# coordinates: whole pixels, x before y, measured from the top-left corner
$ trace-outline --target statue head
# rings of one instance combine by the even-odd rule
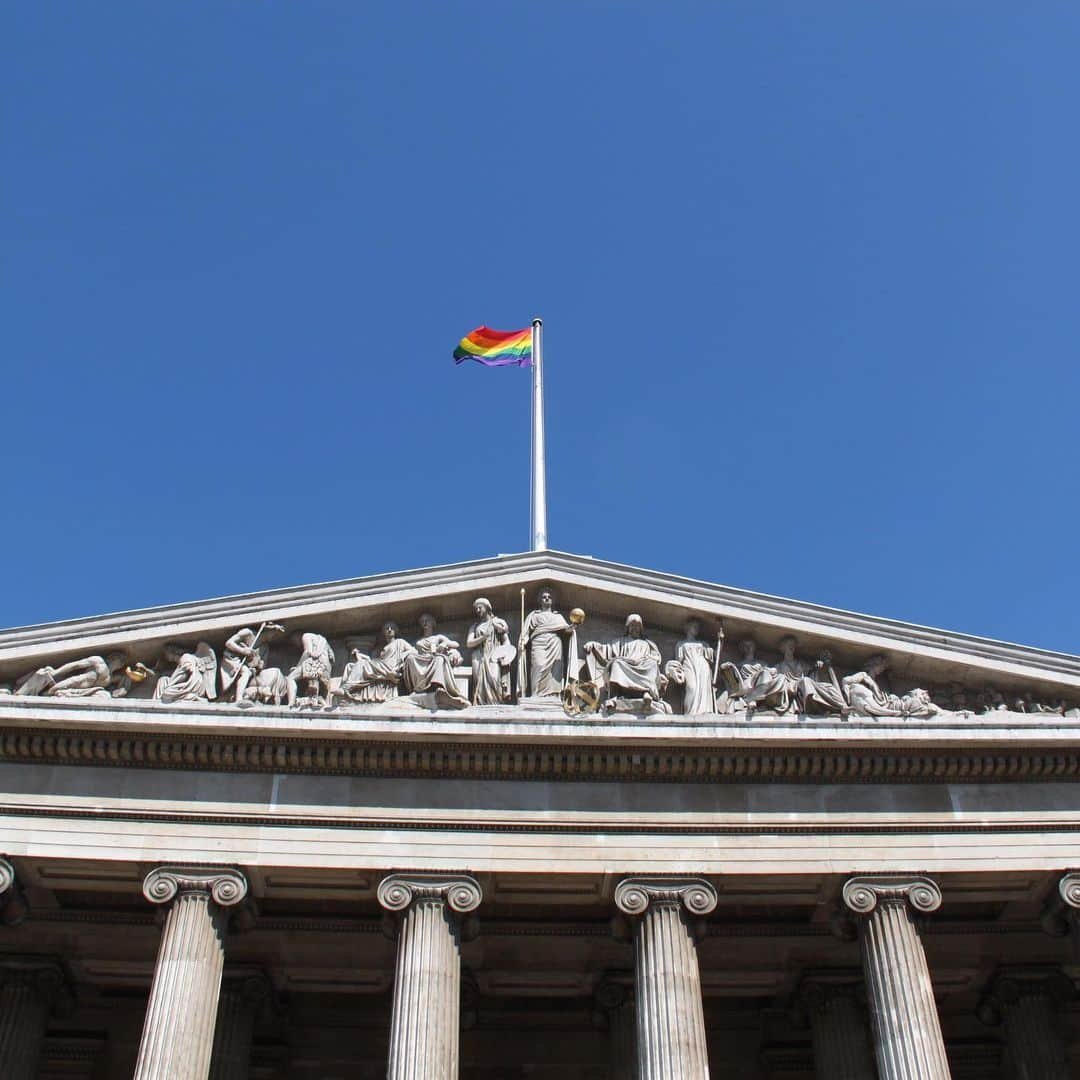
[[[779,645],[784,658],[789,661],[794,659],[795,650],[797,646],[797,639],[791,635],[787,635],[781,639]]]
[[[687,639],[691,641],[696,641],[699,637],[701,629],[701,624],[699,619],[695,617],[690,617],[685,624],[685,631]]]
[[[552,610],[555,599],[553,591],[551,588],[545,586],[538,590],[536,598],[537,605],[540,610],[547,611]]]
[[[165,662],[177,664],[186,650],[182,644],[177,642],[170,642],[163,646],[161,657]]]
[[[384,643],[388,644],[398,637],[401,632],[397,623],[391,620],[387,620],[381,627],[381,636]]]
[[[437,623],[436,618],[431,614],[426,612],[419,615],[418,623],[421,629],[423,636],[428,637],[433,635],[436,629]]]
[[[491,616],[493,610],[490,601],[484,597],[479,597],[474,600],[473,607],[474,614],[478,619],[482,619]]]
[[[643,618],[638,614],[632,613],[627,616],[625,623],[625,627],[627,635],[634,638],[640,638],[643,634]]]
[[[104,658],[111,674],[116,674],[123,670],[127,665],[128,661],[125,652],[114,651],[107,654]]]
[[[875,678],[883,673],[888,666],[888,660],[883,654],[876,654],[865,660],[865,670],[870,676]]]
[[[756,644],[753,638],[746,638],[738,643],[745,659],[749,661],[754,659],[756,651]]]

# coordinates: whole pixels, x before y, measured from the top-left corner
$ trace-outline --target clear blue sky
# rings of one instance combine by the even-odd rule
[[[0,19],[3,79],[3,424],[2,623],[13,625],[520,551],[528,546],[529,373],[452,365],[451,349],[476,324],[518,329],[539,313],[546,323],[552,547],[893,617],[1080,653],[1077,487],[1080,9],[1076,3],[646,3],[34,2],[6,5]]]

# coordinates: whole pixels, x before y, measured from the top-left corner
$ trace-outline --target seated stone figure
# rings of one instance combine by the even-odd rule
[[[352,701],[364,703],[384,702],[397,697],[406,661],[415,651],[414,647],[401,637],[398,625],[391,620],[382,625],[376,646],[371,656],[355,648],[351,654],[351,660],[346,666],[341,679],[341,693]]]
[[[662,699],[669,680],[661,673],[661,653],[655,643],[644,637],[643,621],[640,615],[632,614],[626,618],[624,635],[609,643],[587,642],[585,650],[590,679],[601,684],[606,694],[604,705],[605,711],[642,709],[670,713],[672,708]]]
[[[164,646],[162,660],[176,664],[171,674],[164,674],[159,677],[154,689],[154,699],[168,703],[187,701],[208,701],[216,698],[218,667],[215,651],[205,642],[199,642],[194,652],[186,651],[182,645],[172,643]]]
[[[406,690],[413,695],[433,694],[435,706],[441,708],[465,708],[469,704],[457,680],[454,669],[463,663],[459,643],[436,631],[437,624],[433,615],[424,612],[418,620],[423,635],[416,641],[413,651],[404,658],[403,677]]]

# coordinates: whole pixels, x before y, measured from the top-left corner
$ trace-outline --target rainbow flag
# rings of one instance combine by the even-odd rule
[[[513,331],[498,331],[482,325],[464,337],[453,352],[454,361],[459,364],[468,359],[474,360],[486,366],[532,366],[532,328]]]

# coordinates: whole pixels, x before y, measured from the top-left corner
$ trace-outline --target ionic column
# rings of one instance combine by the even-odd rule
[[[229,909],[247,896],[247,880],[237,870],[163,866],[147,875],[143,887],[144,896],[151,902],[169,905],[157,958],[134,1076],[134,1080],[208,1080],[224,958],[224,937]]]
[[[627,987],[618,982],[604,980],[597,989],[596,1002],[605,1019],[610,1038],[610,1061],[612,1072],[612,1080],[637,1080],[636,1023],[633,996]]]
[[[877,1080],[868,1031],[868,1019],[860,999],[861,979],[846,979],[842,981],[823,978],[807,978],[800,987],[799,1003],[810,1023],[817,1080]]]
[[[64,987],[65,981],[60,965],[48,957],[12,956],[0,959],[0,1076],[5,1080],[34,1080],[36,1075],[50,1011]]]
[[[1048,972],[1028,969],[1001,974],[995,979],[979,1009],[979,1016],[986,1023],[1003,1022],[1009,1054],[1017,1080],[1069,1080],[1066,1045],[1058,1014],[1061,1007],[1075,996],[1072,982],[1059,972]]]
[[[418,874],[391,874],[378,885],[378,900],[385,909],[400,914],[387,1080],[456,1080],[458,1073],[461,981],[459,916],[477,909],[483,896],[479,884],[468,875]]]
[[[938,885],[928,878],[859,877],[850,879],[843,888],[843,901],[858,917],[863,966],[874,1034],[875,1054],[880,1080],[948,1080],[950,1073],[924,950],[912,910],[925,914],[938,910],[943,899]]]
[[[264,976],[253,974],[238,978],[224,978],[219,999],[209,1080],[248,1080],[252,1046],[256,1021],[260,1010],[269,995],[269,982]]]
[[[615,904],[622,914],[633,917],[635,952],[635,998],[637,1018],[637,1056],[639,1080],[707,1080],[709,1072],[699,967],[696,949],[696,919],[710,914],[717,905],[717,890],[706,880],[627,879],[615,889]]]

